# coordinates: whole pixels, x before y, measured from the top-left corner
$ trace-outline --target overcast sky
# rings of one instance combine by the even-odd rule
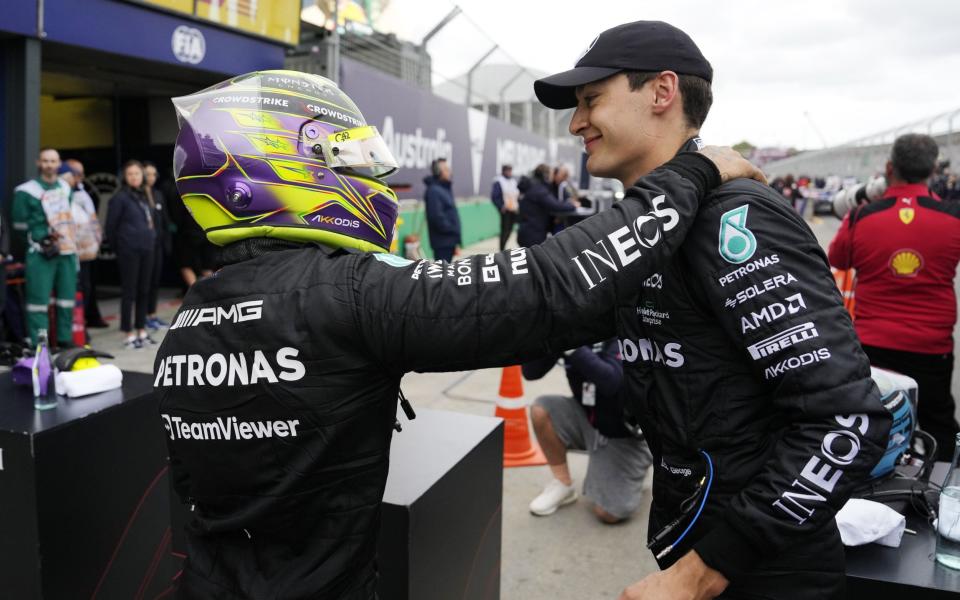
[[[449,78],[461,75],[495,43],[501,48],[487,62],[506,62],[512,58],[525,66],[551,73],[570,68],[592,39],[605,28],[635,20],[664,20],[688,32],[714,67],[714,105],[702,132],[709,143],[732,144],[744,139],[761,146],[822,147],[821,135],[830,146],[960,108],[960,0],[862,0],[754,1],[662,0],[658,2],[614,0],[553,0],[544,3],[527,0],[458,0],[464,12],[428,45],[436,71]],[[454,6],[451,0],[392,0],[384,24],[404,38],[417,41]],[[960,115],[954,127],[960,129]]]

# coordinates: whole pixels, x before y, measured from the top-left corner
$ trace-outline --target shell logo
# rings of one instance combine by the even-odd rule
[[[889,265],[895,277],[915,277],[923,267],[923,258],[917,251],[910,249],[904,249],[896,252],[891,256]]]

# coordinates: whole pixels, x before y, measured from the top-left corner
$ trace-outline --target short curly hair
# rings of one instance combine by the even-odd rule
[[[930,177],[936,167],[939,150],[936,142],[930,135],[910,133],[900,136],[894,142],[890,157],[895,174],[908,183],[916,183],[925,181]]]

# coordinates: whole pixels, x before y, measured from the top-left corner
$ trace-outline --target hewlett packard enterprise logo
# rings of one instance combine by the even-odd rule
[[[775,354],[786,348],[817,337],[819,334],[813,322],[808,322],[787,329],[775,335],[760,341],[748,347],[748,351],[754,360],[758,360]]]

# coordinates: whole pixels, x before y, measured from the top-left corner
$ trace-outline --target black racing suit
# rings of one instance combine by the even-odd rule
[[[454,370],[510,364],[614,336],[617,306],[637,296],[643,280],[678,249],[705,193],[720,183],[716,168],[701,155],[684,154],[639,181],[615,207],[538,246],[465,259],[449,264],[317,247],[278,248],[283,242],[248,240],[225,248],[225,268],[192,286],[158,353],[155,365],[155,387],[168,440],[174,485],[180,497],[195,507],[187,529],[188,555],[181,578],[180,597],[201,599],[280,598],[370,600],[376,589],[375,547],[400,381],[405,372]],[[599,243],[610,249],[602,273],[585,280],[586,253],[599,250]]]
[[[891,422],[870,376],[870,370],[821,249],[809,228],[780,194],[754,181],[738,180],[722,185],[706,199],[679,253],[645,281],[641,294],[618,308],[617,326],[625,369],[625,406],[638,419],[654,456],[654,482],[649,534],[652,538],[679,519],[652,550],[657,553],[681,536],[707,494],[703,511],[684,539],[658,561],[665,568],[691,549],[733,582],[724,597],[798,599],[844,598],[844,552],[833,517],[856,483],[865,478],[882,454]],[[596,256],[583,255],[590,283],[609,273],[607,248],[599,247]],[[714,469],[713,484],[706,491],[709,463],[700,450],[707,452]]]

